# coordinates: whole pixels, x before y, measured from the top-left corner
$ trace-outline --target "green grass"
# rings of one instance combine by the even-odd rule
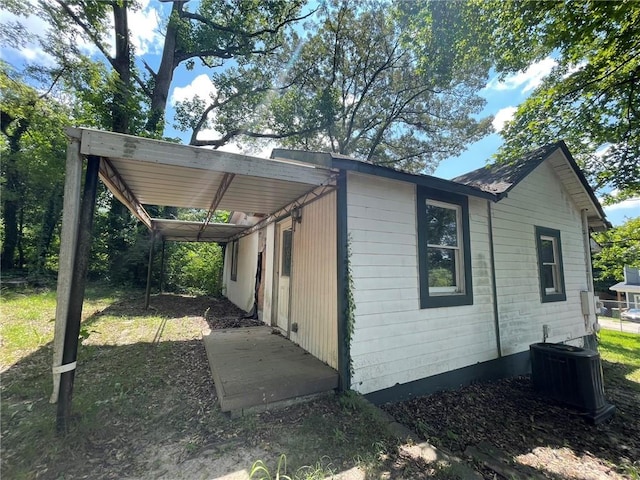
[[[262,460],[274,471],[280,454],[286,454],[289,475],[293,478],[316,478],[319,474],[359,467],[380,472],[396,444],[376,410],[356,396],[337,397],[331,396],[278,411],[255,414],[233,420],[220,412],[201,339],[204,320],[180,311],[169,316],[154,310],[142,311],[142,292],[117,292],[107,287],[93,286],[88,289],[83,312],[83,328],[89,333],[79,346],[69,438],[74,441],[61,440],[55,430],[56,405],[50,404],[52,339],[54,330],[55,294],[49,290],[2,293],[2,348],[0,354],[2,369],[2,395],[1,414],[3,439],[1,460],[3,477],[19,479],[46,478],[112,478],[147,475],[149,466],[143,462],[165,445],[182,446],[179,462],[215,449],[221,457],[240,446],[260,448],[270,454]],[[248,459],[247,469],[258,459]]]
[[[619,364],[624,368],[626,379],[636,383],[640,389],[640,335],[603,329],[599,334],[600,338],[600,342],[599,349],[602,359],[609,362]]]

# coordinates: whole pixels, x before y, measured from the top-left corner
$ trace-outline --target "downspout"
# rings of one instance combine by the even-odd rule
[[[349,294],[348,269],[348,238],[347,215],[347,178],[345,170],[341,170],[338,175],[336,183],[337,188],[336,195],[336,226],[337,248],[336,252],[337,270],[337,315],[339,391],[347,391],[351,388],[350,367],[350,350],[348,330],[348,324],[349,318],[347,310],[349,303],[348,298]]]
[[[595,291],[593,279],[591,247],[587,209],[581,209],[582,230],[584,246],[585,265],[585,269],[587,280],[587,290],[589,293],[589,300],[594,307],[594,311],[595,313]],[[592,325],[591,322],[591,315],[585,313],[585,326],[586,334],[585,341],[589,343],[585,344],[593,349],[597,349],[597,346],[594,335],[599,329],[597,313],[593,314],[594,320]]]
[[[500,325],[498,307],[498,302],[496,280],[496,272],[495,259],[494,244],[492,220],[492,212],[491,201],[487,199],[488,230],[488,232],[490,251],[490,258],[492,281],[492,294],[493,300],[494,322],[498,358],[502,358],[503,354],[502,352],[501,341]]]

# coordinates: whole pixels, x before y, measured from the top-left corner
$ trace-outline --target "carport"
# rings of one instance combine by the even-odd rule
[[[76,365],[77,348],[96,194],[97,178],[101,179],[109,189],[150,231],[152,236],[175,241],[200,241],[226,243],[253,232],[289,214],[291,210],[304,206],[335,187],[336,172],[323,166],[278,159],[266,159],[85,128],[69,128],[64,199],[58,281],[53,363],[54,390],[51,399],[58,402],[58,429],[65,429],[70,415],[71,395]],[[208,212],[205,221],[199,222],[151,218],[145,205],[202,209]],[[210,221],[216,210],[239,211],[259,216],[261,220],[255,226],[214,223]],[[83,188],[82,171],[86,160],[86,171]]]

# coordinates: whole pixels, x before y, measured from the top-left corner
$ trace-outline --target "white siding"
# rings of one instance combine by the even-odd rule
[[[363,394],[496,358],[497,354],[494,323],[486,201],[469,198],[471,254],[474,304],[466,306],[420,309],[418,267],[416,208],[416,192],[415,185],[349,172],[347,185],[348,227],[351,246],[351,262],[356,306],[355,315],[355,329],[351,347],[351,353],[355,372],[352,379],[352,387]]]
[[[507,198],[493,205],[493,221],[497,285],[502,347],[505,355],[528,350],[529,344],[543,340],[543,324],[549,325],[549,342],[559,342],[577,338],[586,334],[585,321],[581,311],[580,291],[588,288],[585,260],[585,249],[581,229],[581,214],[549,165],[545,162],[539,166],[509,193]],[[535,235],[535,225],[560,230],[566,295],[567,301],[541,303]]]
[[[298,324],[298,332],[291,332],[290,339],[333,368],[337,368],[337,318],[336,209],[336,194],[332,193],[302,208],[302,222],[296,225],[293,237],[293,250],[291,284],[291,307],[290,312],[291,322]]]
[[[225,296],[234,304],[248,313],[252,309],[254,302],[255,277],[256,275],[258,250],[258,231],[252,234],[239,239],[237,278],[235,281],[230,279],[231,267],[231,242],[227,246],[225,254],[224,276]]]

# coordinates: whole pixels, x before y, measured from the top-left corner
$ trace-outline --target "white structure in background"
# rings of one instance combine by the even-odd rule
[[[621,294],[625,294],[626,300],[626,308],[640,308],[640,269],[626,266],[624,268],[624,282],[620,282],[610,287],[610,290],[618,292],[619,298]]]

